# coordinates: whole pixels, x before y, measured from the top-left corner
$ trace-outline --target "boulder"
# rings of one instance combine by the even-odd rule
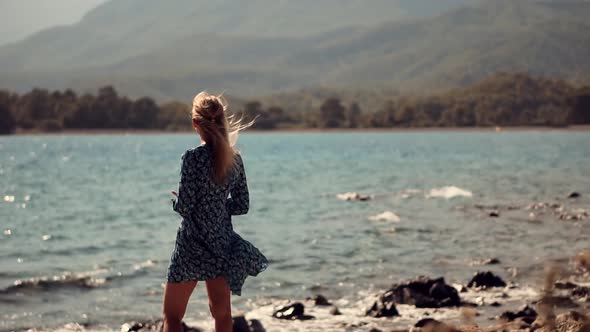
[[[427,277],[421,276],[417,278],[403,283],[393,285],[391,289],[386,292],[382,296],[384,302],[392,302],[400,304],[406,304],[413,305],[419,308],[432,308],[460,306],[461,302],[458,292],[455,288],[445,283],[444,278],[431,279]]]
[[[320,294],[318,294],[311,298],[316,306],[328,306],[332,305],[332,303],[328,301],[328,299],[324,296]]]
[[[308,315],[304,315],[304,306],[301,302],[296,302],[289,305],[283,307],[277,310],[273,313],[272,317],[280,319],[291,320],[307,320],[315,318],[315,317]]]
[[[573,192],[569,194],[568,197],[570,199],[578,198],[582,196],[581,195],[579,192]]]
[[[571,291],[572,296],[576,298],[590,298],[590,287],[578,286]]]
[[[574,289],[580,286],[578,286],[578,285],[569,281],[564,282],[560,281],[556,281],[554,285],[556,289],[562,289],[560,290],[569,289]]]
[[[470,288],[480,288],[501,287],[505,287],[507,284],[499,277],[495,275],[491,272],[487,271],[488,272],[477,272],[472,278],[469,282],[467,286]]]
[[[235,316],[237,317],[233,317],[233,332],[251,332],[248,322],[244,316]]]
[[[507,321],[516,321],[514,320],[519,319],[530,325],[535,321],[537,317],[537,313],[534,309],[527,305],[525,305],[515,312],[507,311],[501,314],[500,319]]]
[[[260,321],[256,319],[252,319],[251,321],[250,319],[250,326],[251,332],[266,332],[266,330],[263,326]]]
[[[393,301],[383,295],[379,297],[379,299],[366,311],[366,315],[377,318],[385,317],[389,317],[400,316],[395,305],[394,301]]]

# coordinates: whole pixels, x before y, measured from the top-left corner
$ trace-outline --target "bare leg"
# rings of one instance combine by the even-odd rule
[[[197,283],[196,281],[188,281],[190,282],[174,283],[167,283],[165,289],[163,305],[164,332],[182,332],[182,320],[185,314],[189,299]]]
[[[226,277],[220,276],[214,279],[205,281],[209,300],[209,307],[212,315],[215,320],[215,332],[232,332],[233,328],[233,325],[231,313],[231,307],[230,290],[225,278]]]

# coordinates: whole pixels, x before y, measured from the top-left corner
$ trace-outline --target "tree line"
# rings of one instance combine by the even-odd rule
[[[99,89],[97,95],[87,94],[79,95],[70,89],[63,91],[51,91],[36,88],[26,94],[20,95],[6,91],[0,90],[0,131],[8,133],[18,129],[40,131],[60,131],[66,129],[155,129],[174,130],[186,128],[188,107],[181,103],[174,102],[158,105],[152,98],[144,97],[134,100],[124,96],[120,96],[112,86],[107,86]]]
[[[254,127],[261,130],[295,128],[380,128],[403,127],[461,127],[484,126],[564,126],[574,124],[590,124],[590,87],[575,87],[564,81],[530,77],[524,74],[498,74],[469,87],[427,96],[372,96],[374,105],[381,105],[368,110],[356,101],[344,102],[344,98],[336,93],[324,99],[316,107],[304,103],[286,108],[275,105],[265,107],[261,101],[250,101],[232,105],[235,112],[247,120],[257,118]],[[0,89],[0,133],[11,133],[17,130],[32,131],[58,131],[72,129],[117,129],[190,130],[190,107],[182,102],[171,102],[160,104],[148,97],[134,99],[120,95],[111,85],[99,89],[96,95],[88,94],[79,95],[71,89],[63,91],[50,91],[38,88],[21,95]]]

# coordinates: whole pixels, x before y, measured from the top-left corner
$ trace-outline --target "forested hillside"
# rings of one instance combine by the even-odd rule
[[[513,126],[564,126],[574,124],[590,124],[590,87],[575,87],[563,81],[529,77],[523,74],[498,74],[467,88],[426,96],[393,95],[383,92],[352,96],[344,92],[313,94],[304,92],[270,97],[261,100],[242,100],[229,98],[231,111],[247,120],[257,118],[254,128],[262,129],[309,128],[381,128],[414,127]],[[58,131],[70,129],[127,129],[190,130],[190,106],[180,102],[171,102],[159,105],[151,98],[131,99],[118,93],[114,88],[108,86],[100,89],[96,95],[77,95],[73,90],[53,91],[37,89],[22,95],[0,91],[0,133],[10,133],[16,130],[41,131]],[[288,102],[299,99],[299,104]]]

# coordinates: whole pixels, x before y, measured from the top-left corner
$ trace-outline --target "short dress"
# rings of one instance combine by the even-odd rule
[[[213,279],[219,276],[225,276],[232,294],[241,296],[241,290],[247,276],[256,276],[267,268],[268,260],[254,245],[244,239],[233,230],[232,216],[246,214],[249,209],[249,195],[243,161],[240,155],[236,154],[234,168],[225,184],[217,184],[213,178],[213,152],[207,143],[185,152],[182,156],[181,176],[177,200],[173,200],[173,209],[181,215],[182,221],[178,230],[175,243],[167,273],[167,281],[175,283],[188,281]]]

